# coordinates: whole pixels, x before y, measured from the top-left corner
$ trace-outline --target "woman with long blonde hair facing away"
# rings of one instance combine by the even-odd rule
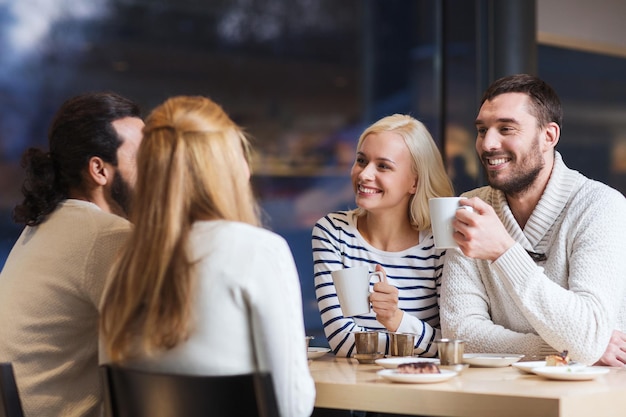
[[[312,244],[316,296],[326,337],[336,355],[350,357],[355,352],[354,331],[369,330],[381,331],[378,351],[390,354],[390,332],[412,333],[417,335],[413,353],[426,356],[434,356],[438,353],[434,340],[441,337],[439,321],[439,290],[445,251],[434,248],[428,204],[429,198],[453,196],[453,188],[444,168],[441,155],[429,132],[421,122],[407,115],[396,114],[381,119],[366,129],[359,138],[351,176],[357,209],[331,213],[316,222],[312,234]],[[331,276],[333,270],[366,265],[370,272],[381,271],[384,275],[382,282],[370,279],[372,312],[352,317],[344,317]]]
[[[309,416],[313,408],[315,389],[307,364],[300,284],[291,251],[283,238],[261,227],[250,183],[249,144],[243,132],[216,103],[205,97],[178,96],[169,99],[152,111],[146,121],[143,141],[138,153],[136,194],[131,212],[134,229],[126,247],[113,269],[101,309],[102,362],[113,362],[138,369],[195,375],[228,375],[262,371],[271,371],[281,415],[285,417]]]

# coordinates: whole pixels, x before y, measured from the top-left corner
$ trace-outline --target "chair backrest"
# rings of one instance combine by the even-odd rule
[[[0,417],[23,417],[23,411],[19,394],[16,384],[13,368],[11,363],[0,363]]]
[[[270,373],[256,373],[227,376],[204,376],[169,374],[135,370],[113,365],[100,365],[100,371],[104,387],[105,417],[278,417],[278,409],[272,379]]]

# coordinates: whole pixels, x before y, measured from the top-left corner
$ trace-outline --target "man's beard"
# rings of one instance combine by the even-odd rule
[[[130,186],[128,182],[124,180],[119,171],[116,168],[111,189],[111,197],[120,207],[128,217],[132,198],[132,191]]]
[[[534,156],[533,160],[529,161],[532,165],[525,164],[524,166],[519,167],[518,171],[510,178],[498,181],[498,173],[490,173],[487,169],[487,178],[490,186],[503,192],[507,195],[517,195],[522,194],[530,188],[538,177],[542,170],[545,164],[542,158],[536,142],[534,147],[530,150],[530,155]],[[490,156],[494,156],[489,153],[484,153],[482,156],[483,165],[488,166],[485,157]]]

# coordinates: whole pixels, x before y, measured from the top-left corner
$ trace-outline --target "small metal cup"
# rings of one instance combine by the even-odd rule
[[[356,352],[358,354],[376,354],[378,349],[378,332],[374,331],[364,331],[360,332],[355,332],[354,335],[355,336]]]
[[[312,336],[305,336],[305,337],[307,352],[310,344],[310,340],[314,339],[314,337]]]
[[[390,352],[391,356],[413,356],[414,352],[414,348],[416,335],[408,333],[395,333],[391,332],[393,333],[389,333],[390,337]]]
[[[446,366],[461,364],[463,363],[464,343],[466,343],[462,340],[448,339],[441,339],[434,341],[437,345],[441,365]]]

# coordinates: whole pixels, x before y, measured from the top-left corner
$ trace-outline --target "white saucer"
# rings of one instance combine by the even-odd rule
[[[393,369],[397,368],[401,364],[408,363],[427,362],[432,363],[439,364],[439,359],[433,358],[422,358],[416,357],[409,356],[405,357],[393,357],[376,359],[375,363],[387,369]]]
[[[607,374],[610,369],[602,367],[568,366],[547,366],[545,367],[538,367],[533,369],[531,372],[549,379],[560,380],[579,381],[592,380],[601,375]]]
[[[528,362],[516,362],[511,365],[522,372],[533,374],[533,368],[539,368],[546,367],[546,361],[530,361]],[[586,365],[577,363],[567,366],[570,367],[577,368],[586,367]]]
[[[308,360],[309,359],[315,359],[319,358],[323,356],[331,350],[329,348],[319,347],[309,347],[307,351]]]
[[[517,362],[524,357],[524,355],[518,354],[495,354],[483,353],[481,354],[464,354],[463,357],[464,362],[469,364],[473,366],[484,367],[505,367]]]
[[[377,372],[377,374],[384,378],[394,382],[407,383],[434,383],[446,381],[457,375],[457,372],[445,370],[440,370],[441,373],[423,374],[405,374],[399,373],[394,369],[384,369]]]
[[[522,372],[532,374],[533,372],[532,373],[533,368],[545,367],[546,366],[546,362],[545,360],[543,361],[537,361],[519,362],[513,363],[512,366]]]

